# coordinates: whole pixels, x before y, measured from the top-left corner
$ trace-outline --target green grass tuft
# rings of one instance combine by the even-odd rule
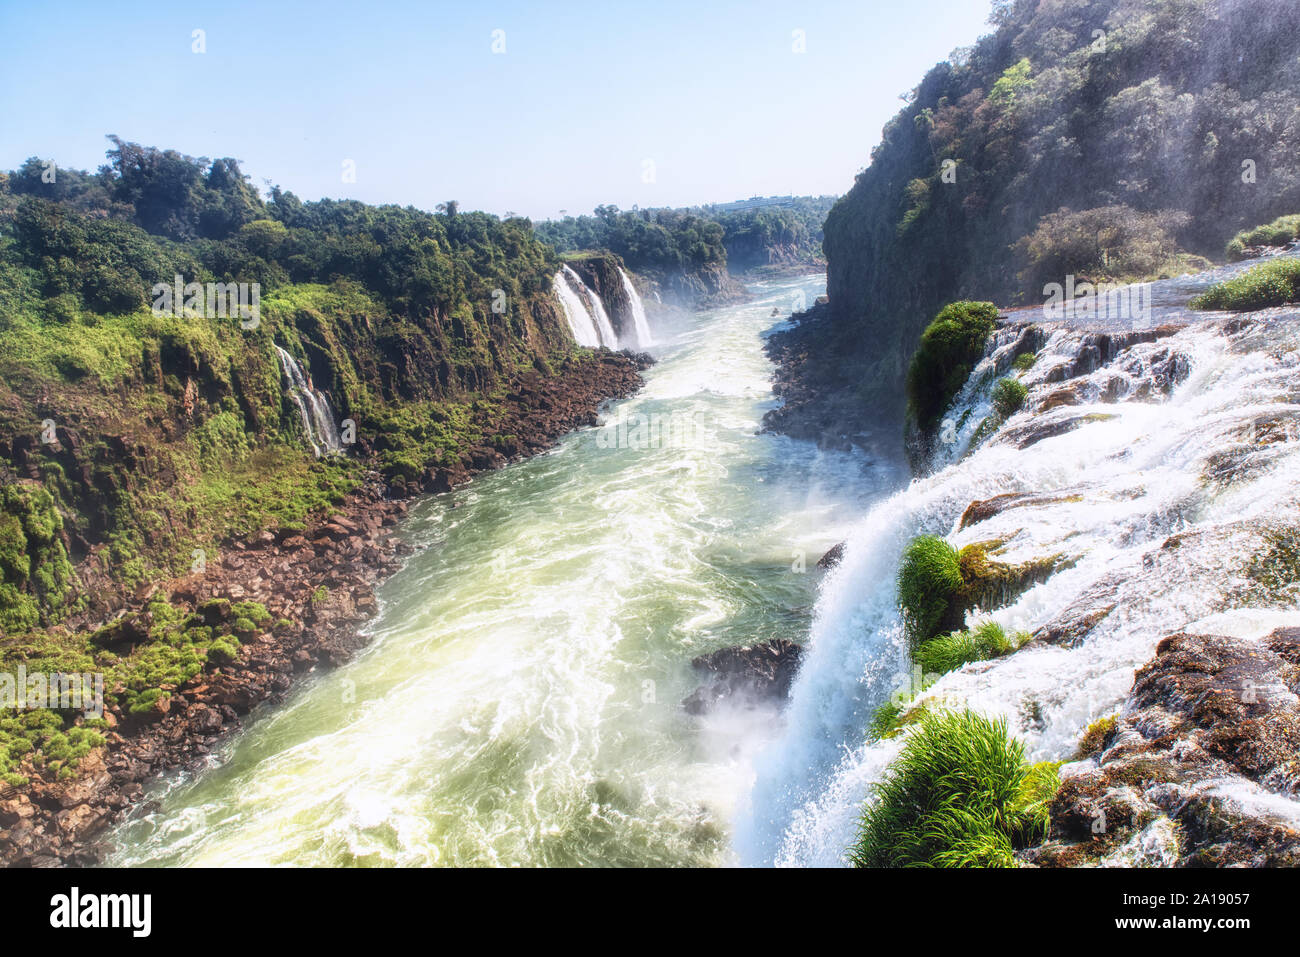
[[[1274,246],[1285,246],[1300,236],[1300,215],[1290,215],[1281,217],[1269,224],[1258,226],[1253,229],[1240,232],[1227,244],[1226,255],[1232,261],[1240,261],[1247,258],[1247,247]]]
[[[849,850],[850,861],[856,867],[1009,867],[1015,865],[1014,851],[1046,835],[1047,809],[1057,781],[1055,764],[1028,765],[1023,744],[1009,736],[1005,722],[964,711],[926,713],[864,809],[857,841]]]
[[[916,651],[913,657],[924,673],[940,675],[959,668],[968,663],[1000,657],[1017,649],[1029,636],[1022,634],[1008,636],[1003,628],[995,622],[987,621],[973,629],[955,632],[926,641]]]

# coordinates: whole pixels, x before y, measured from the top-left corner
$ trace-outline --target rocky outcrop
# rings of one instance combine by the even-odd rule
[[[739,700],[745,703],[782,702],[787,698],[802,657],[803,649],[795,643],[782,639],[775,639],[754,645],[726,648],[691,660],[693,668],[707,677],[707,681],[682,703],[688,713],[698,715],[706,713],[722,702]]]
[[[1024,853],[1024,861],[1042,866],[1071,866],[1088,863],[1194,866],[1300,866],[1300,822],[1282,808],[1300,789],[1300,628],[1282,628],[1259,641],[1216,635],[1176,634],[1160,642],[1154,659],[1138,672],[1123,716],[1094,736],[1097,755],[1063,769],[1063,782],[1052,803],[1049,841]]]
[[[824,361],[826,349],[822,343],[836,334],[831,322],[829,303],[822,296],[810,309],[791,318],[792,325],[771,335],[765,345],[765,351],[776,367],[772,389],[782,404],[763,415],[763,429],[818,443],[820,447],[842,449],[861,448],[878,457],[893,460],[902,458],[902,444],[897,428],[890,426],[881,429],[862,402],[858,372],[853,366]]]

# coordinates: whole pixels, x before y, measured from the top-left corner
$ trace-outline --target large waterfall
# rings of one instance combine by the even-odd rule
[[[736,829],[740,859],[752,864],[829,865],[842,864],[864,801],[902,745],[898,739],[869,743],[865,732],[873,712],[896,692],[918,692],[902,632],[895,585],[902,549],[915,534],[939,534],[958,547],[978,542],[1004,542],[1007,563],[1060,555],[1074,562],[1006,607],[967,616],[1044,636],[1073,629],[1078,641],[1036,640],[1014,655],[949,672],[917,698],[1004,717],[1035,760],[1070,761],[1085,725],[1122,707],[1137,669],[1151,659],[1160,640],[1181,630],[1257,639],[1281,623],[1297,621],[1294,584],[1282,600],[1253,586],[1245,571],[1300,504],[1300,444],[1296,443],[1300,390],[1300,310],[1271,310],[1241,319],[1199,316],[1181,309],[1186,328],[1163,338],[1130,342],[1108,361],[1098,337],[1064,325],[1040,327],[1047,340],[1033,369],[1023,375],[1029,399],[983,446],[961,454],[988,408],[989,384],[1010,371],[1012,331],[998,338],[955,406],[946,467],[880,503],[846,533],[845,559],[822,586],[804,667],[793,689],[784,731],[757,760],[755,789]],[[1265,804],[1294,828],[1300,821],[1300,803],[1237,778],[1222,781],[1223,793],[1245,803]],[[1223,274],[1213,272],[1200,281],[1156,284],[1157,302],[1188,293]],[[969,505],[997,497],[996,506],[968,516]]]
[[[624,290],[630,302],[635,334],[637,340],[636,344],[638,348],[646,348],[652,344],[652,339],[645,311],[643,302],[633,285],[626,271],[620,267],[619,272]]]
[[[325,394],[314,388],[295,359],[283,348],[276,344],[283,374],[289,389],[289,394],[299,411],[305,435],[316,457],[341,451],[342,443],[332,409]]]
[[[560,302],[573,337],[579,345],[595,348],[603,344],[591,314],[578,294],[570,284],[568,276],[572,271],[567,266],[553,278],[554,290]]]
[[[566,264],[553,279],[554,289],[562,307],[571,332],[578,343],[584,346],[617,349],[627,344],[620,341],[600,296],[584,282],[575,270]],[[650,335],[643,305],[625,273],[620,269],[623,283],[630,299],[636,345],[642,348],[650,344]]]

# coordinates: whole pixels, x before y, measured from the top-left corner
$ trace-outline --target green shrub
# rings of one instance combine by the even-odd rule
[[[899,606],[903,611],[910,642],[914,648],[935,635],[947,617],[952,600],[963,585],[957,550],[941,538],[926,535],[913,539],[904,550],[897,581]]]
[[[914,732],[864,808],[857,841],[849,850],[850,863],[859,867],[939,866],[1015,866],[1014,851],[1046,835],[1047,809],[1057,784],[1056,764],[1028,765],[1023,744],[1008,735],[1005,722],[964,711],[923,713]]]
[[[919,663],[920,648],[946,630],[957,633],[926,653],[936,661],[956,660],[976,649],[969,641],[984,642],[979,647],[994,648],[1007,637],[993,633],[998,626],[988,623],[977,628],[978,638],[960,638],[965,612],[975,608],[987,610],[1005,606],[1032,587],[1073,562],[1058,554],[1013,565],[992,559],[1001,544],[997,542],[972,543],[958,551],[942,539],[934,536],[920,536],[912,540],[903,553],[897,581],[898,600],[911,648]],[[942,672],[951,668],[922,668]],[[1024,642],[1017,635],[1015,648]]]
[[[1118,728],[1118,719],[1116,715],[1111,715],[1092,722],[1086,729],[1080,740],[1078,748],[1078,758],[1084,758],[1093,756],[1103,752],[1113,739]]]
[[[1227,244],[1226,254],[1230,261],[1240,261],[1247,258],[1246,247],[1271,246],[1285,246],[1300,236],[1300,215],[1288,215],[1280,218],[1269,224],[1258,226],[1253,229],[1240,232]]]
[[[1023,640],[1023,636],[1008,637],[1004,629],[995,622],[987,621],[973,629],[955,632],[929,640],[918,647],[913,658],[925,674],[943,674],[961,667],[970,662],[987,660],[1005,655],[1016,649]]]
[[[1192,308],[1200,310],[1252,311],[1300,301],[1300,259],[1278,259],[1256,266],[1242,275],[1213,286],[1204,294],[1193,299],[1190,304]]]
[[[967,380],[973,367],[982,357],[988,337],[996,327],[999,312],[992,303],[963,301],[945,307],[923,333],[917,350],[911,361],[907,379],[909,409],[918,426],[926,431],[932,429]]]
[[[992,390],[992,401],[999,415],[1004,419],[1008,418],[1021,408],[1027,395],[1027,387],[1017,379],[1013,377],[1005,377],[997,381]]]

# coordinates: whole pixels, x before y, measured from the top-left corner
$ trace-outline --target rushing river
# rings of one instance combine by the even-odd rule
[[[113,834],[116,865],[698,865],[735,863],[731,828],[754,780],[752,759],[782,728],[778,714],[757,708],[724,709],[703,720],[684,714],[679,702],[698,685],[689,659],[724,646],[807,634],[818,587],[817,558],[872,500],[904,479],[898,470],[756,430],[774,401],[761,336],[777,319],[823,292],[823,278],[759,284],[754,302],[694,316],[677,329],[653,329],[659,363],[647,372],[644,391],[608,409],[606,428],[572,434],[550,453],[477,479],[465,489],[428,499],[414,509],[402,532],[418,550],[406,567],[382,586],[372,644],[352,664],[307,678],[284,705],[257,713],[202,773],[162,779],[147,804]]]

